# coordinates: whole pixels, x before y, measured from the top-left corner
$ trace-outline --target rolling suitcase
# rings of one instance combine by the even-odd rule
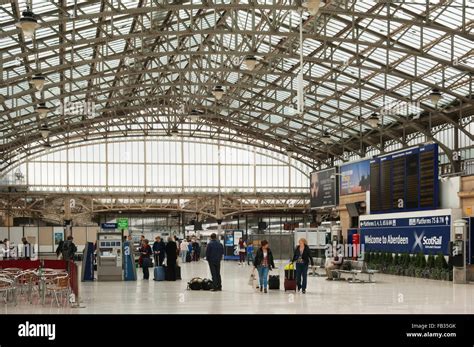
[[[280,288],[280,280],[278,275],[270,275],[269,277],[268,284],[268,288],[271,290],[279,290]]]
[[[288,291],[296,291],[296,280],[294,279],[287,279],[285,278],[284,284],[284,288],[285,292]]]
[[[165,268],[162,266],[156,266],[158,267],[154,267],[154,280],[157,281],[164,281],[165,279]]]
[[[293,269],[286,269],[284,270],[285,274],[285,279],[294,280],[295,280],[295,270]]]
[[[186,258],[186,262],[191,262],[192,260],[191,254],[189,253],[187,253]]]

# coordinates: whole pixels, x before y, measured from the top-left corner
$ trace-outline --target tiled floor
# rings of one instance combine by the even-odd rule
[[[326,281],[324,277],[308,277],[308,294],[286,293],[282,290],[261,294],[247,284],[251,267],[225,262],[222,269],[223,292],[190,291],[186,290],[188,280],[193,277],[210,277],[206,261],[181,265],[183,281],[167,282],[144,281],[140,270],[138,282],[81,282],[80,293],[83,308],[58,308],[47,303],[43,306],[36,304],[30,305],[22,303],[16,306],[0,303],[0,314],[15,313],[119,313],[123,314],[144,313],[271,313],[275,314],[312,313],[474,313],[474,285],[454,285],[450,282],[429,280],[383,275],[376,276],[377,284],[353,284],[342,281]],[[283,271],[280,265],[280,276],[283,280]]]

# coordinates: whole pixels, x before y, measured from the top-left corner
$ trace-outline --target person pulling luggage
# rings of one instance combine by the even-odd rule
[[[314,265],[313,260],[310,254],[310,250],[308,245],[306,239],[300,238],[298,242],[298,245],[294,251],[293,262],[296,263],[296,275],[297,287],[298,291],[302,291],[303,295],[306,293],[307,281],[307,276],[309,264]]]
[[[269,249],[269,244],[267,240],[261,240],[261,247],[257,250],[254,262],[254,265],[258,272],[259,276],[259,287],[261,292],[267,293],[268,281],[269,271],[275,268],[274,260],[270,247]]]

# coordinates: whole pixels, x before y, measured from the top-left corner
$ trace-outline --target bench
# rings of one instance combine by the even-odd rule
[[[313,258],[314,265],[310,266],[310,271],[309,275],[321,277],[326,276],[325,265],[325,258],[321,258],[317,257],[319,258]],[[323,270],[322,272],[317,270]]]
[[[345,270],[346,269],[340,269],[332,270],[335,275],[335,278],[341,279],[345,279],[344,276],[348,274],[349,278],[348,281],[354,283],[356,282],[361,283],[374,283],[374,276],[377,271],[375,270],[367,269],[367,265],[364,261],[360,261],[346,260],[344,263],[343,267],[348,264],[349,269]],[[365,275],[366,280],[362,279]]]

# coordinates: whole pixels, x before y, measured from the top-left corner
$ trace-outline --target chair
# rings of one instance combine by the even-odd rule
[[[51,292],[54,296],[54,298],[57,303],[58,307],[60,306],[60,302],[59,297],[60,296],[62,302],[64,298],[65,299],[66,304],[69,297],[70,291],[69,276],[70,275],[66,274],[65,275],[61,275],[54,278],[50,284],[47,284],[46,289],[47,292]],[[65,294],[65,295],[63,299],[63,294]]]
[[[0,291],[4,296],[4,300],[6,305],[8,302],[8,298],[10,294],[12,295],[15,306],[16,304],[15,288],[14,281],[6,277],[2,276],[1,278],[0,276]]]
[[[24,271],[15,276],[16,290],[20,292],[20,296],[26,291],[29,304],[32,302],[32,295],[34,288],[38,288],[35,286],[38,285],[40,280],[38,276],[34,270],[28,270]]]

